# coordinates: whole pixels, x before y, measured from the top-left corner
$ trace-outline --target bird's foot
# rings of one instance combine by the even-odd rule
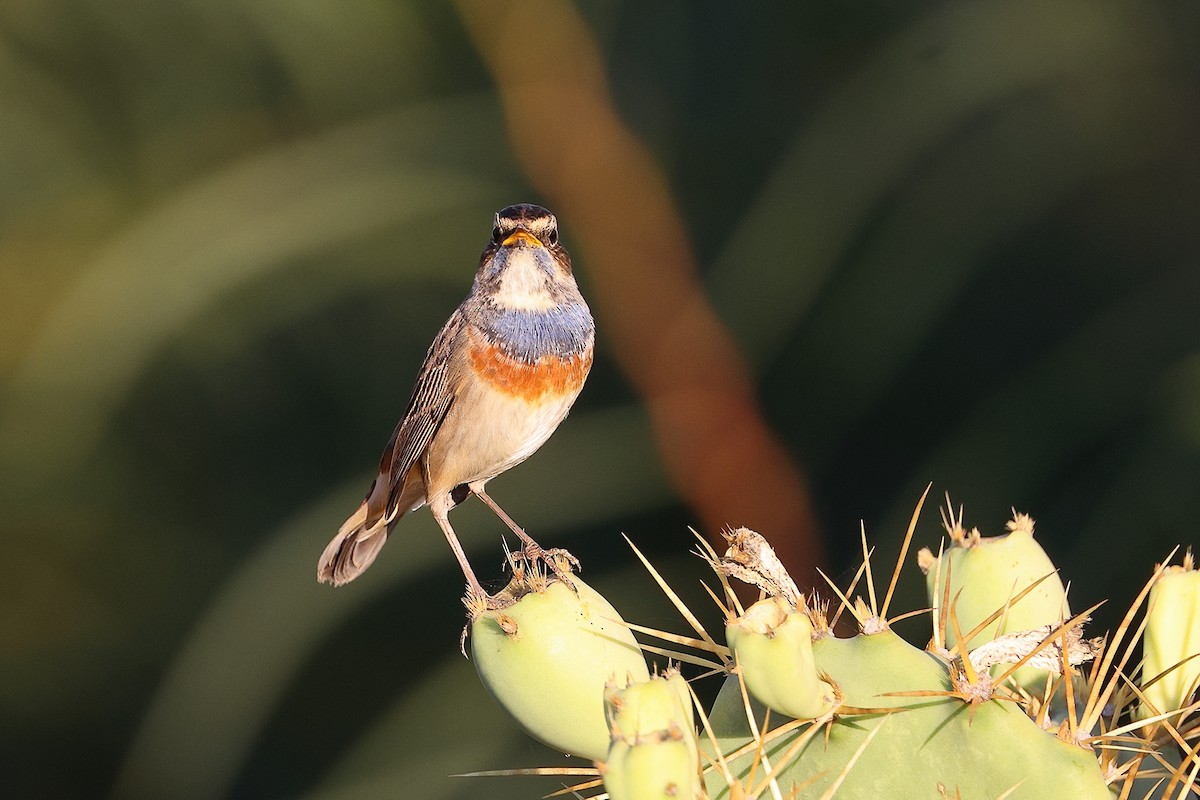
[[[568,551],[561,548],[545,549],[531,541],[525,545],[521,552],[524,559],[531,565],[542,562],[552,575],[573,591],[577,591],[571,575],[580,568],[580,561]]]
[[[581,568],[580,562],[575,556],[565,549],[561,548],[542,549],[538,548],[544,555],[544,558],[552,562],[560,559],[566,562],[569,566],[569,572],[573,573],[578,572]]]

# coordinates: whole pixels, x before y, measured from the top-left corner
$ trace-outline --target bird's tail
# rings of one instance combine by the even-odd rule
[[[368,500],[364,500],[356,511],[343,524],[320,556],[317,569],[317,581],[339,586],[356,578],[372,564],[387,539],[390,526],[386,515],[380,515],[369,522]]]

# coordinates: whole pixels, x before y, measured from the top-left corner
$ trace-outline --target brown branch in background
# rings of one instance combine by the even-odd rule
[[[720,545],[720,527],[747,525],[767,533],[785,563],[800,575],[825,561],[803,477],[767,427],[758,410],[750,372],[737,347],[708,302],[698,278],[695,258],[663,170],[614,110],[599,50],[575,6],[556,0],[459,0],[457,7],[468,32],[497,83],[514,149],[530,181],[569,224],[572,247],[587,262],[592,299],[614,357],[648,407],[658,448],[671,482],[701,518],[708,537]]]

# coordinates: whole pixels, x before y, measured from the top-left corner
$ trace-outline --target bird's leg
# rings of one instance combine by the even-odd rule
[[[446,503],[434,501],[429,505],[435,520],[443,532],[453,552],[459,563],[467,582],[467,600],[469,606],[479,604],[489,608],[493,606],[492,597],[485,591],[475,575],[468,561],[461,545],[448,519],[449,508]]]
[[[530,562],[542,561],[556,577],[570,588],[575,589],[568,571],[562,569],[557,562],[557,557],[562,557],[578,570],[580,565],[578,559],[564,549],[544,549],[507,515],[505,511],[480,487],[471,487],[472,493],[476,494],[520,539],[523,545],[522,552]]]

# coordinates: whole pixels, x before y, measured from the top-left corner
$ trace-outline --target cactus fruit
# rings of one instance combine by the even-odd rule
[[[1191,551],[1185,555],[1183,565],[1163,568],[1151,587],[1144,642],[1144,661],[1142,669],[1142,691],[1146,700],[1139,705],[1139,717],[1145,719],[1160,714],[1179,710],[1186,706],[1200,683],[1200,571],[1195,570]]]
[[[610,739],[604,706],[604,688],[609,681],[644,681],[650,679],[645,659],[628,627],[607,600],[577,577],[572,577],[576,592],[559,582],[518,566],[508,587],[501,594],[512,602],[500,609],[473,608],[470,629],[472,659],[485,687],[533,737],[558,750],[597,761],[607,757]]]
[[[700,767],[690,692],[679,671],[671,669],[663,676],[619,688],[611,684],[604,696],[612,738],[608,754],[600,769],[610,800],[692,800],[698,796]]]
[[[1057,624],[1071,616],[1063,583],[1050,559],[1033,537],[1033,522],[1027,515],[1014,513],[1006,535],[983,537],[976,528],[967,532],[951,512],[944,520],[952,544],[936,557],[925,547],[918,553],[918,564],[925,575],[935,631],[944,631],[945,639],[940,645],[948,648],[958,644],[954,627],[946,625],[948,610],[943,604],[953,603],[958,628],[964,635],[977,627],[996,612],[1001,611],[996,620],[982,628],[963,645],[969,650],[1008,633]],[[1034,693],[1041,694],[1046,683],[1047,671],[1023,666],[1014,676],[1017,683]]]
[[[814,719],[831,710],[835,702],[833,688],[820,678],[814,661],[812,644],[813,626],[805,610],[798,610],[782,597],[770,597],[755,603],[744,615],[726,625],[726,640],[736,657],[749,692],[768,708],[795,719]]]

